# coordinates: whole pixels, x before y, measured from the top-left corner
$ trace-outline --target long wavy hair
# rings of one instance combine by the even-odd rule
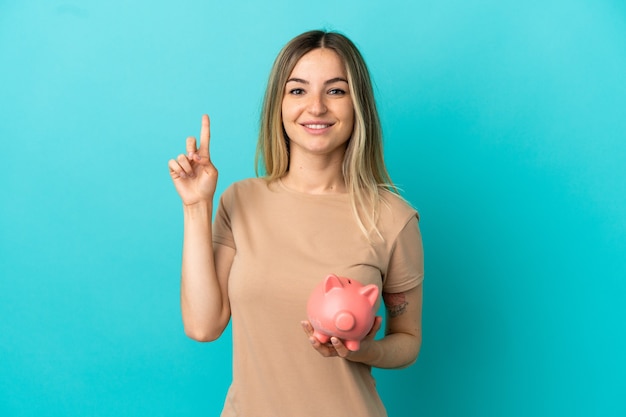
[[[397,195],[399,194],[389,175],[384,162],[382,132],[369,72],[363,57],[352,41],[341,33],[315,30],[303,33],[287,43],[279,53],[272,67],[263,102],[255,163],[257,177],[261,170],[266,180],[273,181],[282,177],[289,171],[289,139],[284,129],[281,110],[286,82],[297,62],[307,53],[318,48],[328,48],[337,53],[345,65],[355,114],[353,132],[348,142],[342,168],[345,183],[349,193],[355,218],[364,234],[369,238],[373,232],[380,236],[377,225],[381,201],[381,190],[387,190]]]

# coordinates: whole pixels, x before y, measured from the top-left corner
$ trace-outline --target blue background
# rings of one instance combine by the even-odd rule
[[[179,276],[182,223],[181,204],[168,177],[167,160],[183,151],[185,136],[198,134],[201,113],[212,115],[212,152],[220,173],[219,192],[236,180],[254,175],[253,160],[260,103],[271,64],[278,50],[293,36],[313,28],[337,29],[347,34],[359,45],[372,71],[386,135],[386,154],[392,176],[421,214],[427,265],[424,312],[424,343],[417,365],[401,371],[376,371],[379,389],[392,416],[626,416],[626,312],[624,308],[626,260],[626,4],[618,0],[469,1],[457,0],[320,1],[316,2],[272,1],[5,1],[0,2],[0,243],[0,416],[218,416],[230,379],[230,334],[211,344],[199,344],[184,337],[179,312]]]

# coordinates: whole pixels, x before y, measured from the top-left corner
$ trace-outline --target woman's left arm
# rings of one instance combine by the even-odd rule
[[[336,349],[339,355],[353,361],[361,362],[379,368],[403,368],[409,366],[415,362],[418,356],[422,340],[422,328],[421,324],[423,289],[423,284],[406,292],[394,293],[383,293],[383,298],[387,314],[386,318],[385,335],[381,340],[374,340],[375,334],[370,334],[361,344],[361,348],[356,352],[351,352],[343,346],[339,346],[342,342],[336,343]]]
[[[373,327],[369,334],[361,341],[359,350],[354,352],[347,349],[340,339],[332,336],[330,344],[323,344],[312,336],[313,330],[309,322],[303,322],[303,326],[314,348],[321,354],[328,357],[339,356],[351,361],[363,363],[374,367],[391,369],[408,367],[416,361],[421,346],[422,336],[421,318],[422,313],[423,283],[406,292],[394,293],[383,293],[383,298],[387,314],[386,319],[385,336],[379,340],[374,339],[377,332],[380,328],[382,319],[377,317]]]

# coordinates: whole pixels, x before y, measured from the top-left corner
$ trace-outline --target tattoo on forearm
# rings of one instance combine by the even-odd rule
[[[394,318],[399,316],[405,313],[407,309],[408,303],[406,300],[406,297],[404,293],[383,293],[383,297],[385,304],[387,312],[390,318]]]

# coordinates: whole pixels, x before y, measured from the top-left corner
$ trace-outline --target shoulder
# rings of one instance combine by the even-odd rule
[[[387,245],[392,245],[402,231],[406,228],[409,223],[413,223],[417,225],[419,222],[419,215],[416,209],[411,206],[406,200],[397,194],[383,189],[380,194],[380,200],[378,218],[378,228],[383,238]]]
[[[253,178],[248,178],[241,180],[235,182],[228,186],[225,192],[232,192],[249,191],[257,189],[263,187],[267,187],[267,181],[262,178],[255,177]]]
[[[399,195],[384,189],[380,194],[380,213],[381,219],[385,219],[389,221],[405,223],[412,218],[415,217],[419,220],[419,215],[416,209],[411,206],[410,203]]]
[[[226,207],[233,207],[243,203],[249,204],[265,197],[270,189],[269,183],[263,178],[249,178],[237,181],[229,185],[222,193],[220,197],[220,203]]]
[[[262,178],[249,178],[237,181],[229,185],[222,193],[222,197],[232,198],[234,196],[245,196],[251,193],[262,191],[268,188],[268,184],[266,180]]]

